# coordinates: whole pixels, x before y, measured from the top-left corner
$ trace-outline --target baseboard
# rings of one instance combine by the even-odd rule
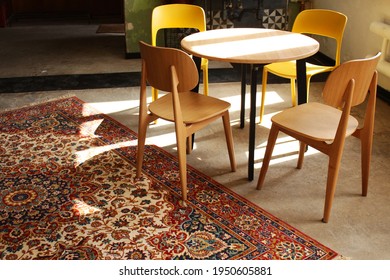
[[[141,57],[139,52],[135,53],[129,53],[127,51],[125,55],[126,59],[139,59]]]

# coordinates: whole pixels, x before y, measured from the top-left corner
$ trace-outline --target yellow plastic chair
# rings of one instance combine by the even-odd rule
[[[230,166],[232,171],[236,171],[236,163],[234,151],[233,139],[229,113],[230,103],[210,96],[205,96],[191,91],[198,82],[199,77],[197,68],[193,60],[188,54],[181,50],[173,48],[167,48],[152,46],[143,42],[139,42],[142,62],[142,67],[140,89],[140,105],[138,139],[136,165],[137,170],[135,175],[139,178],[141,176],[145,145],[146,134],[149,123],[153,122],[159,118],[172,122],[175,124],[180,181],[182,190],[182,198],[184,202],[187,200],[187,186],[186,153],[190,152],[192,134],[218,119],[222,118],[230,161]],[[168,93],[164,95],[152,102],[148,106],[146,96],[147,85]]]
[[[318,35],[335,39],[336,40],[335,65],[333,66],[326,66],[306,63],[307,91],[309,97],[309,87],[311,77],[317,74],[331,71],[340,64],[340,57],[343,34],[347,21],[347,17],[343,14],[337,11],[318,9],[308,9],[299,13],[295,20],[292,30],[292,32],[301,33],[309,35]],[[264,107],[268,73],[269,72],[275,75],[285,78],[290,79],[291,87],[292,106],[296,106],[296,61],[290,61],[286,62],[282,62],[274,63],[264,66],[262,80],[262,94],[260,110],[260,122],[262,122],[264,111]]]
[[[205,13],[202,7],[196,5],[184,4],[168,4],[155,7],[152,12],[151,26],[152,42],[152,46],[157,46],[157,34],[159,30],[171,28],[193,28],[198,30],[201,32],[206,31],[206,22]],[[203,74],[204,95],[208,96],[208,60],[203,58],[201,60],[201,67]],[[155,88],[152,91],[152,100],[156,100],[158,97],[158,92]]]
[[[310,102],[287,109],[277,114],[272,117],[272,124],[258,181],[257,190],[262,188],[266,174],[279,131],[284,133],[300,141],[300,147],[297,168],[301,169],[305,152],[308,145],[325,154],[329,157],[328,169],[323,222],[328,222],[335,192],[342,155],[346,138],[351,135],[360,139],[361,145],[362,196],[367,196],[370,163],[373,140],[373,134],[376,102],[377,80],[378,75],[376,69],[380,56],[380,52],[377,55],[366,59],[355,60],[343,63],[331,72],[325,84],[323,91],[323,102]],[[351,108],[366,102],[364,118],[361,123],[351,115]]]

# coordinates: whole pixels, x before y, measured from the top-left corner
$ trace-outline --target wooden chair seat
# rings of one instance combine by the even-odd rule
[[[272,117],[272,122],[279,126],[282,131],[285,128],[291,130],[302,136],[318,141],[333,141],[343,112],[325,104],[314,102],[303,104],[297,107],[287,109],[280,113]],[[352,135],[358,127],[358,121],[354,116],[349,116],[348,124],[345,135],[348,136]]]
[[[180,103],[182,111],[183,121],[186,124],[197,123],[214,117],[218,117],[225,112],[231,107],[230,103],[224,101],[216,98],[209,98],[203,95],[197,93],[191,92],[180,92]],[[174,121],[174,115],[172,93],[168,93],[155,101],[149,107],[149,111],[158,117],[168,121]]]

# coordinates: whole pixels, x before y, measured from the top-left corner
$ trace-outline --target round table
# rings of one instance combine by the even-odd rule
[[[309,57],[316,53],[319,49],[319,43],[314,39],[305,35],[281,30],[257,28],[230,28],[226,29],[218,29],[195,33],[184,38],[181,42],[182,49],[197,57],[202,57],[211,60],[242,64],[241,97],[241,127],[244,127],[245,102],[246,84],[246,66],[251,67],[251,85],[250,120],[248,172],[248,179],[253,180],[254,165],[256,104],[257,80],[259,66],[275,62],[297,60],[298,104],[305,103],[307,98],[306,73],[306,67],[305,58]]]

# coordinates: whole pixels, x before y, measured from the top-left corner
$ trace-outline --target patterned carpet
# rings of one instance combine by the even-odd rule
[[[123,125],[105,115],[101,114],[76,97],[70,97],[28,107],[0,113],[0,259],[153,259],[157,260],[198,259],[232,260],[237,259],[334,259],[337,253],[246,200],[193,168],[188,166],[189,203],[184,207],[180,202],[180,189],[176,158],[157,146],[147,146],[144,164],[144,178],[135,179],[136,134]]]

